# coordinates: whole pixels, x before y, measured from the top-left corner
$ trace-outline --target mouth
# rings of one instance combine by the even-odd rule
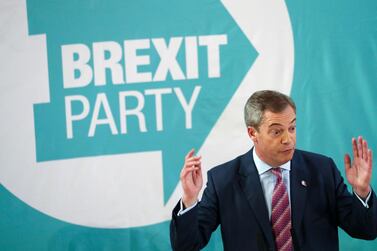
[[[291,148],[290,149],[282,150],[281,153],[285,153],[286,154],[290,153],[295,149]]]

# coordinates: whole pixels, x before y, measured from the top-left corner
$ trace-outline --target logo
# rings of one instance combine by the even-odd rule
[[[39,40],[39,45],[46,56],[46,83],[33,79],[31,92],[17,98],[22,104],[13,101],[15,107],[28,116],[18,116],[27,129],[23,132],[12,132],[13,136],[23,140],[25,146],[16,153],[26,158],[10,158],[2,176],[3,184],[28,204],[49,215],[68,222],[88,226],[116,228],[149,225],[169,219],[172,207],[179,199],[179,174],[186,152],[191,148],[202,149],[216,142],[215,134],[221,132],[226,134],[235,128],[217,129],[227,123],[228,110],[240,102],[244,103],[252,90],[268,80],[266,72],[274,58],[261,52],[279,52],[278,58],[284,54],[280,49],[292,52],[291,43],[277,48],[264,34],[275,30],[281,33],[281,26],[290,31],[289,19],[285,7],[277,4],[271,11],[286,13],[277,27],[263,28],[262,15],[255,13],[254,21],[255,27],[242,26],[244,14],[242,9],[234,9],[232,3],[211,2],[211,8],[204,1],[174,2],[159,2],[139,1],[131,4],[118,0],[94,3],[90,6],[76,1],[67,1],[58,6],[29,0],[27,4],[28,41]],[[250,43],[256,33],[269,43],[258,44]],[[14,180],[16,170],[22,172],[28,180]],[[232,118],[243,119],[238,110]],[[261,4],[253,3],[255,8],[251,12],[257,11]],[[253,76],[258,76],[260,83],[253,82]]]

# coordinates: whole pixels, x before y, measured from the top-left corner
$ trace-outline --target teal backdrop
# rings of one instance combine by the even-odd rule
[[[377,70],[377,50],[376,43],[377,35],[376,24],[377,4],[373,1],[366,1],[359,3],[352,1],[311,1],[311,3],[301,5],[294,1],[287,1],[293,27],[295,44],[295,72],[291,95],[297,104],[297,129],[298,147],[331,156],[344,176],[343,156],[346,152],[351,153],[351,138],[360,135],[367,139],[371,149],[376,153],[377,145]],[[345,232],[340,231],[340,250],[377,250],[377,240],[371,241],[363,241],[350,238]],[[376,170],[373,170],[371,186],[376,190],[377,184]],[[373,168],[377,169],[374,161]]]

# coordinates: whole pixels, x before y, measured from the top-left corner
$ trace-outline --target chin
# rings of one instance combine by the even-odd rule
[[[293,158],[293,154],[294,153],[290,154],[281,159],[282,164],[283,164],[289,161]]]

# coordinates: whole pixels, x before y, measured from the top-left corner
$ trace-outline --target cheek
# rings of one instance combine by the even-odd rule
[[[264,144],[265,150],[266,148],[269,152],[274,153],[272,152],[277,153],[279,153],[277,152],[281,149],[280,148],[279,144],[275,141],[271,141],[269,142],[265,142],[265,146]]]
[[[292,140],[295,144],[296,142],[296,135],[293,135],[292,138]]]

